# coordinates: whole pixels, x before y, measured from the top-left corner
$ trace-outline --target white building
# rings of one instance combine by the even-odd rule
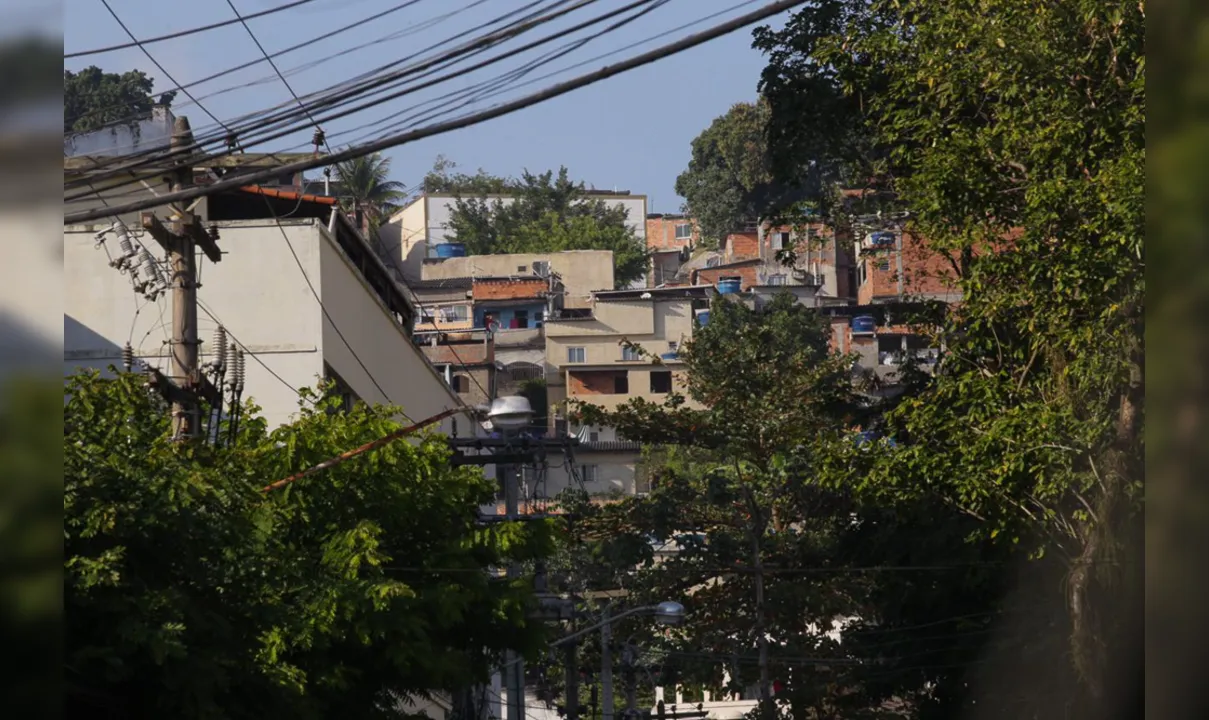
[[[349,398],[396,405],[416,421],[459,406],[461,402],[410,339],[416,311],[404,288],[397,284],[363,238],[327,198],[300,195],[283,190],[246,188],[210,196],[205,203],[208,224],[217,227],[223,259],[215,264],[199,255],[199,335],[203,360],[213,352],[212,332],[220,322],[248,354],[245,397],[255,401],[271,427],[287,422],[299,410],[298,388],[315,386],[321,379],[334,379]],[[83,367],[120,366],[122,348],[129,341],[138,358],[167,371],[172,300],[165,295],[152,302],[134,291],[129,277],[108,266],[109,254],[117,254],[117,238],[110,232],[105,247],[96,247],[97,233],[110,227],[106,222],[64,227],[64,372]],[[459,423],[463,434],[473,434],[477,425],[468,418],[450,418],[437,427],[448,433]],[[163,255],[154,239],[135,226],[128,229],[154,255]]]

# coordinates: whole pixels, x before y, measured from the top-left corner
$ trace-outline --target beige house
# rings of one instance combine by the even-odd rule
[[[613,428],[580,427],[567,421],[567,401],[587,403],[611,410],[637,397],[660,403],[674,390],[683,392],[683,365],[678,359],[678,349],[693,336],[696,312],[707,307],[715,289],[706,285],[666,288],[594,292],[591,312],[580,317],[564,317],[546,322],[546,380],[554,432],[579,436],[581,444],[576,461],[587,467],[582,479],[589,492],[630,494],[643,490],[635,485],[635,472],[641,446],[618,436]]]
[[[591,296],[594,291],[614,289],[613,252],[608,250],[575,250],[554,253],[483,255],[424,259],[420,265],[420,281],[427,285],[439,280],[455,280],[459,278],[488,277],[502,277],[555,274],[560,277],[565,293],[564,308],[586,308],[591,306]]]

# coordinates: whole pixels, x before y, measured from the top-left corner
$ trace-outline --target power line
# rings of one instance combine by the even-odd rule
[[[476,55],[576,8],[551,13],[543,17],[531,14],[503,28],[463,43],[453,50],[389,73],[385,71],[451,42],[449,38],[430,45],[403,58],[306,96],[314,100],[312,107],[318,109],[335,105],[343,101],[375,90],[426,70],[420,77],[424,77],[464,55]],[[300,114],[295,110],[276,112],[292,103],[284,103],[242,116],[233,121],[235,129],[223,125],[224,132],[206,134],[195,132],[195,143],[184,152],[199,150],[205,146],[225,141],[233,133],[245,134],[272,128],[289,127],[288,123]],[[473,28],[471,32],[489,27],[542,3],[545,0],[535,0],[518,10],[514,10]],[[153,163],[163,158],[163,152],[159,147],[146,150],[115,159],[114,164],[133,158],[155,156],[148,162]],[[147,161],[124,164],[118,168],[119,172],[147,166]],[[273,139],[293,133],[294,129],[261,140]],[[574,0],[579,7],[597,0]],[[556,0],[554,7],[564,5],[573,0]],[[231,154],[228,152],[211,155],[215,157]]]
[[[643,39],[613,50],[519,83],[511,84],[505,88],[494,90],[480,97],[476,97],[472,102],[476,102],[498,96],[507,91],[526,87],[598,61],[652,42],[669,34],[682,31],[757,2],[759,0],[745,0],[737,4],[670,29],[654,34]],[[340,137],[367,129],[396,118],[397,112],[378,120],[370,122],[349,130],[336,133],[333,137]],[[365,133],[352,140],[349,144],[356,144],[381,137],[381,133]],[[387,125],[384,132],[403,126],[404,120]],[[412,115],[407,119],[413,119],[417,115]],[[426,120],[435,119],[431,115]]]
[[[318,303],[323,314],[349,352],[357,362],[386,402],[390,403],[390,397],[376,379],[347,340],[322,301],[294,248],[286,232],[267,197],[261,196],[274,220],[274,224],[280,232],[312,295]],[[108,0],[102,0],[103,4],[132,39],[154,64],[167,74],[151,54],[131,32],[109,4]],[[198,107],[220,124],[223,123],[199,102]],[[400,409],[400,413],[410,421],[410,417]],[[115,217],[122,213],[112,212],[112,208],[108,208]],[[169,204],[156,202],[157,205]]]
[[[388,9],[310,38],[273,53],[268,57],[277,58],[326,40],[379,19],[425,0],[407,0]],[[202,78],[163,91],[161,93],[180,92],[259,64],[265,62],[265,58],[258,58],[217,72]],[[203,96],[199,99],[208,99],[224,93],[261,84],[273,78],[269,77],[229,88]],[[111,110],[127,107],[128,103],[119,103],[88,111],[71,119],[75,121]],[[299,67],[308,67],[315,63],[325,62],[348,52],[359,50],[374,44],[368,43],[311,62]],[[126,123],[144,116],[140,113],[136,113],[108,123],[101,127],[109,127]],[[432,21],[425,22],[396,34],[402,36],[427,28],[427,23]],[[441,16],[437,21],[442,21],[473,6],[472,5]],[[286,70],[288,74],[299,68]],[[245,21],[253,16],[244,16]]]
[[[122,29],[131,38],[132,42],[130,46],[137,46],[144,54],[169,80],[175,84],[180,85],[172,76],[151,54],[145,47],[143,42],[137,39],[136,37],[109,4],[108,0],[100,0],[104,6],[117,22]],[[213,113],[211,113],[186,91],[184,91],[187,96],[191,100],[204,112],[218,124],[223,125],[222,121],[217,118]]]
[[[266,170],[254,171],[245,175],[206,186],[167,193],[159,198],[126,203],[116,208],[119,214],[134,212],[166,203],[183,201],[258,182],[287,173],[296,173],[366,155],[429,137],[464,128],[526,108],[697,46],[804,3],[807,0],[780,0],[750,13],[618,63],[555,85],[533,94],[469,115],[423,128],[394,135],[345,150],[328,157],[297,162]],[[65,223],[81,223],[110,214],[93,209],[65,215]]]
[[[64,54],[65,59],[101,54],[160,42],[200,33],[234,24],[237,20],[227,20],[151,38],[145,40],[119,44],[95,49]],[[310,3],[316,0],[295,0],[286,4],[254,13],[245,19],[253,19],[269,15]]]
[[[529,15],[527,19],[463,44],[453,51],[378,77],[374,74],[403,61],[397,61],[343,83],[349,89],[339,90],[341,83],[307,96],[316,100],[308,106],[315,109],[332,107],[358,96],[379,92],[412,75],[423,77],[430,75],[464,55],[477,55],[530,30],[599,0],[558,0],[553,7],[573,2],[573,6],[553,11],[543,16]],[[202,135],[186,152],[228,139],[233,135],[244,135],[245,147],[248,133],[260,133],[255,142],[263,142],[291,135],[300,129],[289,124],[301,114],[296,110],[273,113],[287,104],[283,104],[239,118],[248,122],[233,129],[224,125],[225,133]],[[366,104],[325,117],[323,121],[337,119],[387,101],[457,77],[515,54],[511,52],[471,68],[466,68]],[[155,156],[150,159],[126,164],[110,172],[109,177],[163,160],[162,150],[154,148],[117,159],[115,162],[139,157]],[[445,41],[430,46],[403,59],[410,59],[441,46]],[[229,150],[195,160],[199,162],[231,154]],[[476,28],[488,27],[517,12],[517,10]],[[539,44],[561,36],[565,31],[542,40]],[[107,176],[101,173],[92,177],[98,180]],[[76,195],[65,198],[70,201],[84,196]],[[541,3],[533,1],[525,9]]]

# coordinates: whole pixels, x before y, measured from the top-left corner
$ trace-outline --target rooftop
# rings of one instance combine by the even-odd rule
[[[660,300],[686,298],[707,298],[714,294],[715,290],[714,285],[685,285],[659,288],[642,288],[618,290],[600,291],[593,292],[593,296],[598,300],[605,301],[645,300]]]

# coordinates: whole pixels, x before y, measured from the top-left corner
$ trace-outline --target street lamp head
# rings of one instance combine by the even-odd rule
[[[674,601],[666,601],[659,603],[656,607],[655,616],[657,621],[661,624],[668,625],[678,625],[683,621],[685,613],[685,609],[683,605]]]
[[[492,402],[488,415],[489,420],[498,429],[509,429],[523,427],[529,424],[534,416],[534,412],[528,399],[522,396],[508,396],[498,398]]]

